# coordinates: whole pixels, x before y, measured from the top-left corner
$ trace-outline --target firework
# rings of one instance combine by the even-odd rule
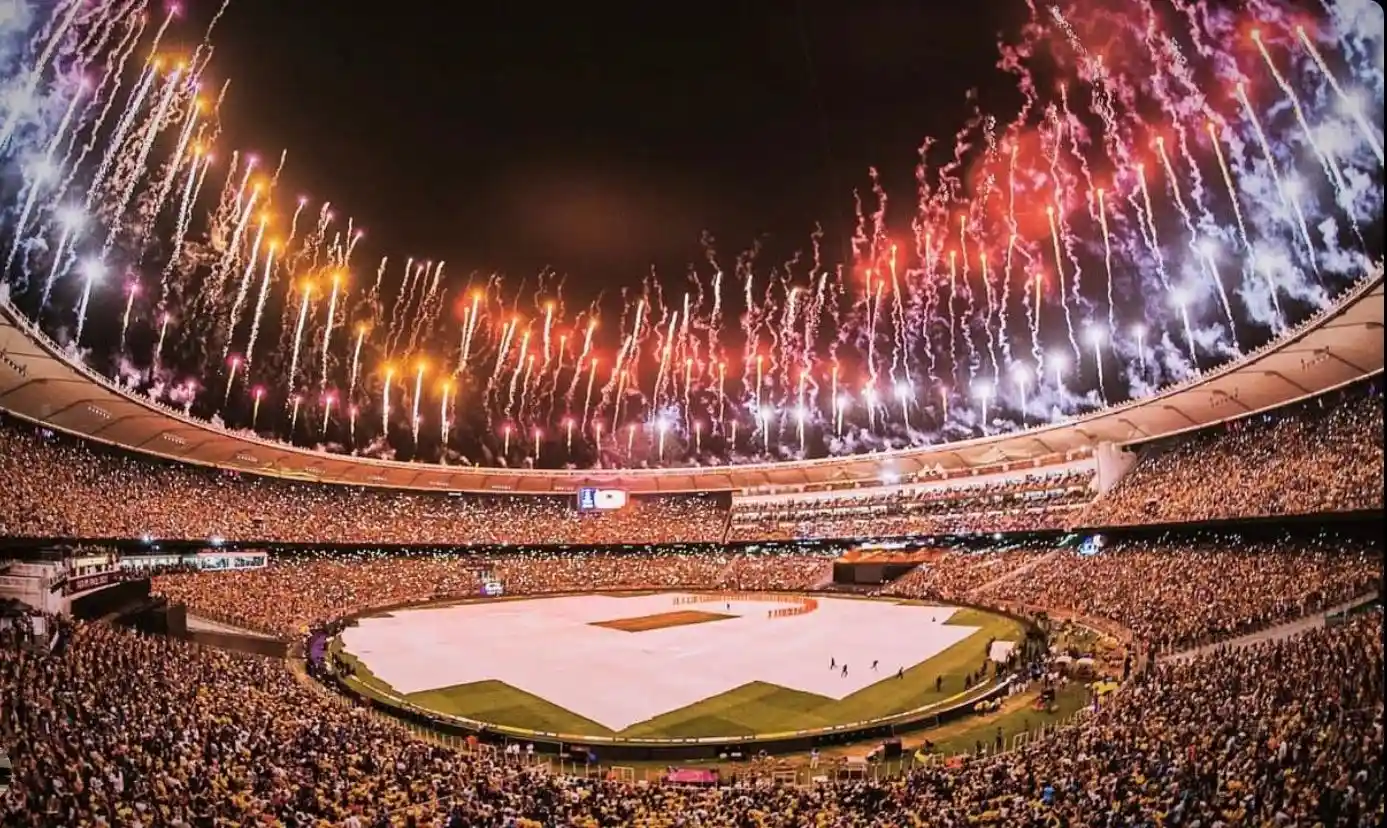
[[[121,354],[126,354],[126,340],[135,300],[140,291],[139,283],[131,281],[126,287],[126,304],[122,316],[120,336],[120,350]]]
[[[82,268],[83,287],[77,310],[77,324],[74,342],[80,346],[89,308],[91,293],[94,286],[105,274],[107,268],[98,260],[90,260]]]
[[[213,49],[205,36],[185,62],[165,61],[160,44],[185,38],[172,14],[144,17],[145,4],[40,3],[31,22],[0,21],[7,42],[26,43],[0,93],[0,162],[6,169],[6,294],[98,370],[120,361],[194,374],[222,395],[178,397],[197,414],[244,426],[230,391],[239,377],[285,388],[294,440],[301,390],[314,388],[325,437],[333,414],[345,407],[355,447],[358,409],[375,402],[369,376],[383,375],[377,445],[386,446],[407,415],[414,457],[457,450],[493,454],[500,422],[504,457],[514,433],[534,442],[534,462],[545,460],[541,436],[562,428],[565,463],[582,456],[575,443],[587,443],[603,463],[603,421],[631,463],[731,459],[810,456],[933,444],[968,429],[988,435],[1130,399],[1198,373],[1206,363],[1266,344],[1373,269],[1364,229],[1380,222],[1383,160],[1379,104],[1364,92],[1382,85],[1380,26],[1347,27],[1370,11],[1329,15],[1315,26],[1265,0],[1250,13],[1209,4],[1131,4],[1097,13],[1086,0],[1059,0],[1000,45],[1002,64],[1017,81],[1022,104],[1013,112],[974,112],[948,144],[928,138],[919,146],[914,203],[894,201],[873,168],[854,198],[856,226],[813,230],[796,251],[752,241],[725,272],[710,235],[680,288],[658,272],[592,303],[563,296],[564,275],[545,270],[536,283],[491,272],[454,276],[439,259],[379,257],[375,275],[350,292],[364,234],[323,199],[314,222],[299,197],[284,234],[270,215],[293,172],[281,150],[273,170],[223,139],[221,100],[199,92]],[[438,439],[420,444],[421,399],[440,388]],[[117,354],[93,353],[97,320],[119,332]],[[426,390],[422,353],[457,360]],[[414,373],[409,406],[391,405],[396,371]],[[100,290],[106,274],[123,274],[125,292]],[[249,426],[257,427],[263,388],[256,386]],[[135,294],[152,295],[155,271],[160,285],[146,315]],[[230,160],[203,192],[217,153]],[[824,261],[841,239],[844,260]],[[705,430],[728,438],[704,445]]]
[[[336,401],[336,394],[328,393],[323,396],[323,418],[321,426],[321,434],[325,436],[327,432],[331,419],[332,408]]]
[[[1027,413],[1027,396],[1030,380],[1030,372],[1023,364],[1015,363],[1013,370],[1013,378],[1020,396],[1020,405],[1019,409],[1020,425],[1025,428]]]
[[[427,366],[426,362],[421,359],[418,364],[416,375],[416,379],[412,401],[412,413],[411,417],[412,437],[413,442],[417,444],[421,420],[420,413],[420,405],[422,398],[423,379]]]
[[[338,296],[341,285],[342,277],[340,273],[334,273],[331,277],[331,287],[326,324],[324,328],[322,343],[323,360],[320,387],[326,389],[328,378],[328,355],[330,351],[331,336],[336,316]]]
[[[236,375],[242,364],[242,358],[238,355],[232,355],[228,360],[229,369],[227,375],[227,379],[223,396],[223,405],[225,406],[229,400]]]

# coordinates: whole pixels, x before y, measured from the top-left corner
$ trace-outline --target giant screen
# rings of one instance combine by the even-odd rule
[[[578,510],[584,512],[613,510],[623,508],[627,503],[627,494],[624,490],[591,488],[586,487],[578,489]]]

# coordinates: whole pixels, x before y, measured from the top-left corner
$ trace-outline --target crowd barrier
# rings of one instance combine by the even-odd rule
[[[818,602],[814,599],[804,599],[797,602],[795,605],[769,611],[767,615],[768,618],[778,618],[789,617],[807,614],[814,611],[818,608]]]
[[[724,602],[752,602],[771,603],[785,605],[767,612],[767,618],[781,618],[807,614],[814,611],[819,607],[816,599],[794,595],[758,592],[732,591],[717,591],[715,592],[702,592],[690,595],[678,595],[673,598],[674,605],[685,605]]]

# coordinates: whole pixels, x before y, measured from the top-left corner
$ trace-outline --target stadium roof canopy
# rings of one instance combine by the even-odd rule
[[[0,409],[72,434],[166,458],[240,471],[327,482],[465,492],[566,493],[585,486],[620,488],[636,493],[742,490],[821,483],[877,482],[887,475],[958,474],[1005,464],[1015,468],[1053,463],[1105,444],[1127,444],[1179,433],[1267,409],[1380,373],[1383,367],[1383,283],[1380,265],[1376,274],[1342,296],[1338,302],[1268,346],[1229,365],[1146,398],[1055,424],[931,447],[825,459],[710,467],[613,470],[534,470],[433,465],[329,454],[220,428],[120,388],[73,359],[4,300],[0,300]]]

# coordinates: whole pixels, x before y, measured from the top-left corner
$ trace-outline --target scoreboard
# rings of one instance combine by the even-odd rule
[[[626,506],[628,502],[628,497],[626,491],[615,489],[579,488],[577,509],[582,512],[607,511],[620,509]]]
[[[1106,547],[1107,541],[1104,535],[1099,534],[1084,539],[1081,543],[1077,553],[1085,557],[1097,555]]]
[[[494,570],[488,567],[474,570],[474,575],[479,579],[479,596],[491,598],[498,597],[505,595],[504,584],[499,574]]]

